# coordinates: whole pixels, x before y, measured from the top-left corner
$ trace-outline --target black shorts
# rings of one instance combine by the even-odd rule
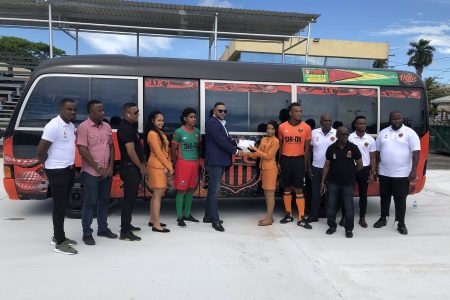
[[[281,172],[280,176],[284,187],[288,187],[303,188],[304,183],[305,171],[305,163],[304,156],[297,156],[293,157],[285,156],[281,156],[280,163],[281,168]]]

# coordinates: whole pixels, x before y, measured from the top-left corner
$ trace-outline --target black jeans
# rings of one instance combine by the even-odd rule
[[[405,221],[406,205],[406,199],[408,194],[410,183],[408,177],[389,177],[380,175],[379,178],[380,191],[381,213],[381,217],[385,217],[389,216],[389,212],[392,195],[394,197],[395,209],[395,220],[402,223]]]
[[[326,195],[321,195],[320,188],[323,169],[324,168],[318,168],[313,166],[312,168],[311,189],[312,196],[310,206],[309,216],[312,217],[319,217],[319,212],[321,205],[322,204],[327,205],[327,201],[328,193],[324,194]]]
[[[367,201],[368,181],[367,183],[370,173],[370,167],[368,166],[362,169],[356,173],[356,181],[358,186],[359,194],[359,201],[360,217],[365,217],[366,212],[367,208]]]
[[[139,185],[140,184],[141,176],[139,168],[132,163],[125,163],[120,165],[120,177],[123,182],[123,186],[124,196],[122,201],[121,220],[121,232],[124,233],[131,231],[131,227],[132,213],[134,205],[135,199],[137,198]]]
[[[53,223],[54,237],[57,244],[60,244],[66,240],[64,229],[65,210],[67,205],[70,191],[72,189],[74,182],[74,170],[73,166],[61,169],[45,169],[45,172],[48,178],[51,191],[51,195],[53,199],[53,211],[52,215]]]

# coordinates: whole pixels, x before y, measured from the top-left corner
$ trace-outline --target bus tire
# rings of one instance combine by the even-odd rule
[[[71,218],[81,219],[83,203],[84,193],[83,189],[80,183],[75,183],[70,192],[68,202],[66,208],[66,217]]]

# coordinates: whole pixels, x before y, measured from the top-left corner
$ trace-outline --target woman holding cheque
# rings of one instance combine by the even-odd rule
[[[258,225],[263,226],[272,225],[273,221],[273,212],[275,203],[274,194],[275,194],[278,170],[276,159],[276,154],[279,148],[279,141],[277,137],[277,131],[278,125],[276,121],[271,120],[267,124],[267,136],[262,139],[259,147],[249,146],[247,149],[253,153],[245,154],[252,158],[261,158],[260,163],[262,186],[266,200],[267,210],[267,214],[265,218],[259,221]]]

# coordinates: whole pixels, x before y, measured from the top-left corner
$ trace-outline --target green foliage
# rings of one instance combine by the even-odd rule
[[[448,87],[437,81],[435,77],[427,77],[424,81],[427,91],[428,98],[430,111],[430,114],[433,115],[436,113],[438,105],[434,104],[431,104],[430,101],[439,98],[449,95],[450,95],[450,87]]]
[[[375,60],[373,64],[373,68],[386,68],[388,67],[388,63],[387,60],[382,59],[378,59],[376,60]]]
[[[411,48],[407,51],[407,55],[410,56],[408,63],[408,66],[414,66],[416,70],[416,74],[422,79],[422,75],[423,69],[431,64],[433,60],[433,53],[436,49],[430,45],[430,41],[428,40],[421,39],[417,42],[411,42],[410,44]]]

